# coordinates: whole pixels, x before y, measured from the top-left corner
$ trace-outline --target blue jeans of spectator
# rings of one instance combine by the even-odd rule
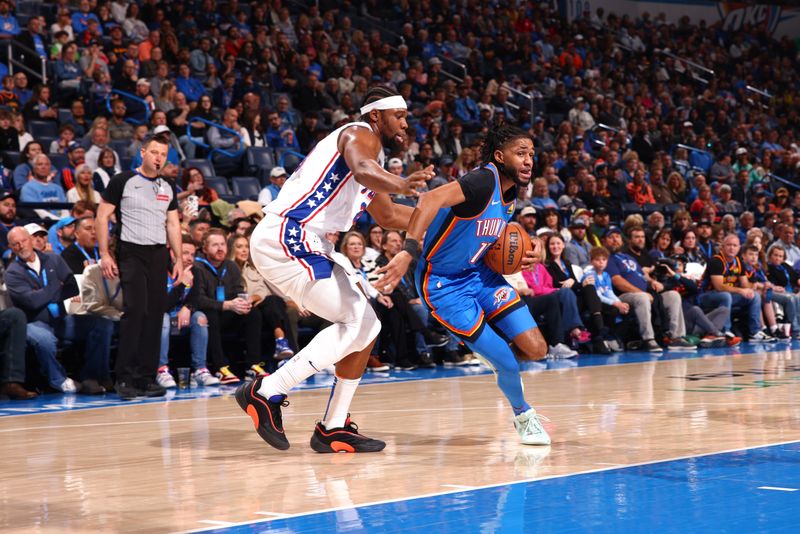
[[[86,348],[84,365],[79,376],[79,380],[94,379],[101,381],[110,379],[110,370],[109,363],[111,339],[113,333],[114,325],[112,321],[103,317],[88,315],[68,315],[53,326],[40,321],[27,324],[27,339],[34,348],[41,370],[46,374],[50,385],[59,388],[66,377],[66,372],[56,357],[58,340],[72,341],[85,340]]]
[[[743,309],[747,311],[748,317],[748,327],[750,335],[754,334],[762,329],[761,320],[761,299],[759,294],[755,293],[753,299],[747,299],[741,295],[728,292],[712,291],[708,291],[698,296],[698,304],[705,310],[711,310],[721,306],[731,309]],[[730,314],[725,324],[725,331],[729,331],[731,328]]]
[[[429,325],[429,311],[422,303],[416,304],[408,304],[413,311],[420,319],[423,325]],[[425,340],[423,333],[419,331],[415,333],[415,345],[417,353],[420,354],[424,352],[430,353],[431,352]],[[458,342],[454,337],[448,334],[449,341],[445,347],[445,351],[454,351],[458,350]]]
[[[788,292],[780,293],[773,291],[772,296],[772,300],[782,306],[784,311],[784,322],[791,324],[794,332],[800,331],[800,317],[798,317],[798,306],[800,306],[800,296],[796,294]]]
[[[572,289],[566,288],[561,288],[556,293],[561,307],[562,325],[566,334],[575,328],[584,328],[578,308],[576,294]]]
[[[208,343],[208,324],[206,316],[202,311],[196,311],[191,314],[189,327],[182,327],[178,333],[183,334],[188,329],[190,339],[191,357],[191,364],[195,371],[199,369],[206,368],[206,359]],[[170,314],[164,314],[161,336],[161,346],[159,363],[159,367],[167,365],[168,361],[169,344],[171,329],[171,319]]]

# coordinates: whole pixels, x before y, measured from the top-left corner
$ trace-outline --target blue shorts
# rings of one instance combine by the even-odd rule
[[[537,326],[526,305],[504,278],[481,263],[470,269],[456,275],[439,275],[431,273],[431,265],[421,259],[416,271],[416,283],[421,298],[433,317],[449,330],[464,340],[473,341],[478,338],[487,321],[491,322],[494,327],[510,341],[520,334]]]

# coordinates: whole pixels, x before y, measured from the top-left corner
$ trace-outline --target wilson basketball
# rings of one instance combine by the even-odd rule
[[[522,267],[522,262],[526,252],[532,250],[532,245],[530,237],[524,229],[517,223],[512,222],[507,224],[502,234],[491,248],[484,254],[484,261],[489,268],[500,274],[512,274],[520,271]]]

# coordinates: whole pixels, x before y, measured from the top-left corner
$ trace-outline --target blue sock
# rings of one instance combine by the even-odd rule
[[[497,376],[497,383],[516,413],[517,407],[523,407],[522,413],[530,407],[525,400],[518,362],[507,342],[496,333],[491,326],[486,325],[481,334],[474,342],[466,342],[470,349],[480,354],[489,361],[494,368]]]
[[[526,403],[521,407],[512,407],[514,412],[515,416],[517,416],[527,411],[532,407]]]

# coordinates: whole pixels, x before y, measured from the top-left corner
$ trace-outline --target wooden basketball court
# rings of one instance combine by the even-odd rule
[[[283,452],[270,448],[254,433],[250,419],[239,409],[230,391],[221,397],[0,417],[0,532],[168,532],[231,527],[254,521],[263,529],[273,522],[327,510],[357,509],[362,505],[494,487],[516,482],[567,476],[800,440],[800,352],[746,345],[741,354],[698,356],[692,354],[667,360],[640,354],[640,362],[526,372],[524,378],[527,398],[550,422],[545,425],[555,441],[550,448],[520,446],[507,408],[491,374],[362,385],[353,403],[353,417],[365,434],[388,441],[384,453],[357,455],[319,455],[307,446],[315,422],[324,409],[329,390],[298,391],[290,396],[291,406],[283,410],[290,450]],[[365,531],[391,530],[363,525]]]

